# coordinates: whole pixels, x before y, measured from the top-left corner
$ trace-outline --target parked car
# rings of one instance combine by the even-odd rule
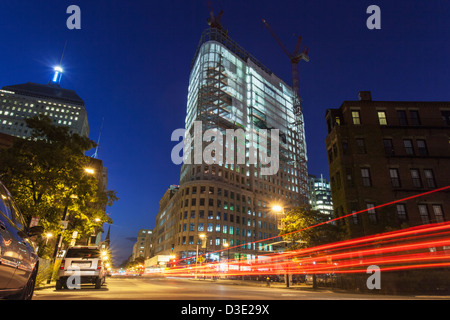
[[[6,187],[0,182],[0,298],[31,300],[33,295],[39,265],[39,261],[33,244],[30,238],[41,234],[45,230],[39,226],[28,228],[20,211]]]
[[[56,283],[56,289],[60,290],[64,288],[75,288],[79,284],[90,283],[95,284],[95,289],[100,289],[105,282],[106,276],[106,270],[103,262],[100,248],[96,246],[72,246],[74,247],[69,247],[61,263]]]

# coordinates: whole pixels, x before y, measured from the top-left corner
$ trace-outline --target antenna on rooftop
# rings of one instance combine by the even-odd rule
[[[54,67],[54,75],[51,81],[51,83],[59,86],[61,81],[62,75],[63,74],[62,63],[67,45],[67,39],[65,43],[65,44],[60,61],[59,65]]]

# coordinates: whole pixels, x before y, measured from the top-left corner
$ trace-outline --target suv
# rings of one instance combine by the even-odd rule
[[[63,288],[74,288],[74,282],[75,286],[82,283],[90,283],[95,284],[95,289],[100,289],[105,282],[106,272],[103,264],[101,251],[99,247],[95,246],[72,246],[74,247],[69,247],[65,256],[61,263],[58,273],[58,278],[56,282],[56,289],[60,290]]]

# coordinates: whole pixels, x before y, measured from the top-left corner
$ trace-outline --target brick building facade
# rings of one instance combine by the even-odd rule
[[[370,92],[359,92],[359,101],[346,101],[337,109],[330,109],[325,113],[328,131],[326,142],[329,163],[330,177],[335,216],[338,217],[448,186],[450,185],[450,102],[373,101]],[[342,219],[351,238],[405,227],[450,220],[450,194],[447,190],[373,209]]]

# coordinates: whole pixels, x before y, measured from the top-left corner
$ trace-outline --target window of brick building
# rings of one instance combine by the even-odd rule
[[[363,186],[370,186],[372,185],[370,173],[370,169],[368,168],[361,168],[361,174],[362,178]]]

